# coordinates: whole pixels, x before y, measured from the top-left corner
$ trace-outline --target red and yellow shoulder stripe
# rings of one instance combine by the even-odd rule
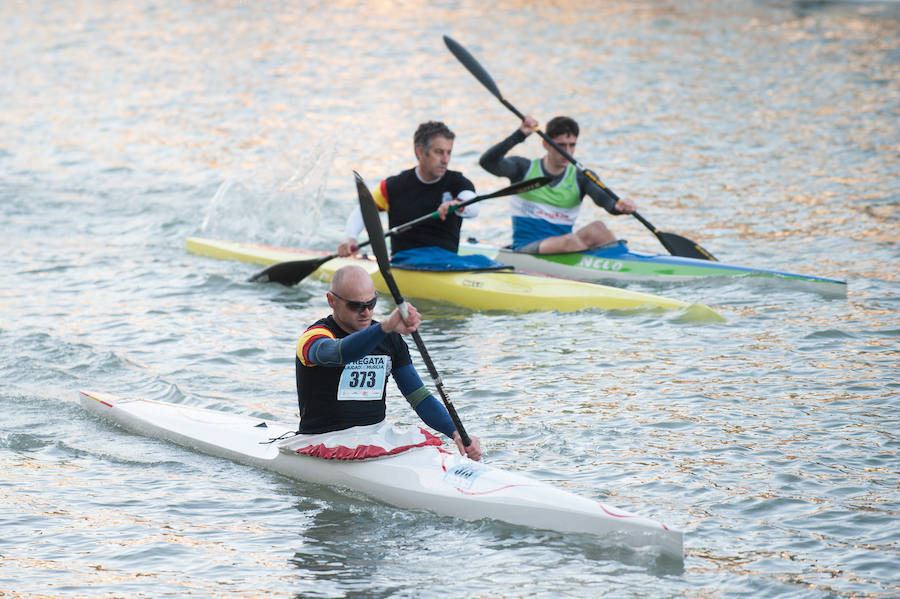
[[[335,334],[326,327],[320,325],[311,327],[302,334],[299,339],[296,346],[296,355],[304,366],[315,366],[308,359],[308,352],[311,345],[317,340],[323,338],[335,339]]]
[[[386,180],[382,180],[373,194],[373,198],[380,211],[389,211],[389,202],[386,187]]]

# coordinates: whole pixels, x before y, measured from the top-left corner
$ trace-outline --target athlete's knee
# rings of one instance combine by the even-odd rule
[[[612,234],[603,221],[594,221],[589,224],[585,228],[593,232],[601,234]]]
[[[578,235],[582,242],[592,248],[612,242],[616,239],[613,234],[602,221],[594,221],[578,231]]]
[[[541,241],[539,248],[539,253],[548,254],[585,251],[588,248],[576,233],[569,233],[563,235],[547,238]]]

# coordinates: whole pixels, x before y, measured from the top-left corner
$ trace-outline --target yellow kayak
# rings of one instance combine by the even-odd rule
[[[442,272],[411,270],[392,268],[392,273],[403,294],[411,298],[442,301],[474,310],[495,311],[574,311],[593,308],[612,310],[632,310],[647,309],[680,310],[684,320],[707,322],[725,322],[724,318],[704,304],[686,302],[651,294],[631,291],[597,284],[511,271],[446,271]],[[276,263],[322,257],[325,253],[253,244],[191,237],[186,240],[187,251],[212,258],[243,261],[266,266]],[[355,264],[367,270],[371,275],[379,292],[389,293],[374,259],[335,258],[324,263],[312,276],[327,282],[336,270],[348,264]]]

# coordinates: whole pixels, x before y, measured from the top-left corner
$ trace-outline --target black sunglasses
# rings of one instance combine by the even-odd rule
[[[361,313],[367,309],[372,311],[376,305],[378,297],[377,294],[370,300],[365,302],[349,300],[339,295],[333,291],[329,292],[339,299],[345,302],[350,310]]]

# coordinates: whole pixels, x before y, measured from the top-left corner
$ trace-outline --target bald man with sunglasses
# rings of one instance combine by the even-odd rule
[[[388,377],[392,375],[401,392],[425,424],[454,440],[461,454],[478,461],[482,454],[478,438],[471,436],[472,444],[465,448],[445,406],[427,390],[411,362],[408,346],[401,336],[413,333],[421,323],[421,316],[410,303],[407,320],[396,308],[383,322],[374,321],[372,315],[378,298],[370,275],[361,266],[345,266],[334,273],[327,298],[332,314],[316,322],[301,335],[296,347],[296,380],[300,413],[300,433],[322,433],[380,423],[386,418],[386,386]]]

